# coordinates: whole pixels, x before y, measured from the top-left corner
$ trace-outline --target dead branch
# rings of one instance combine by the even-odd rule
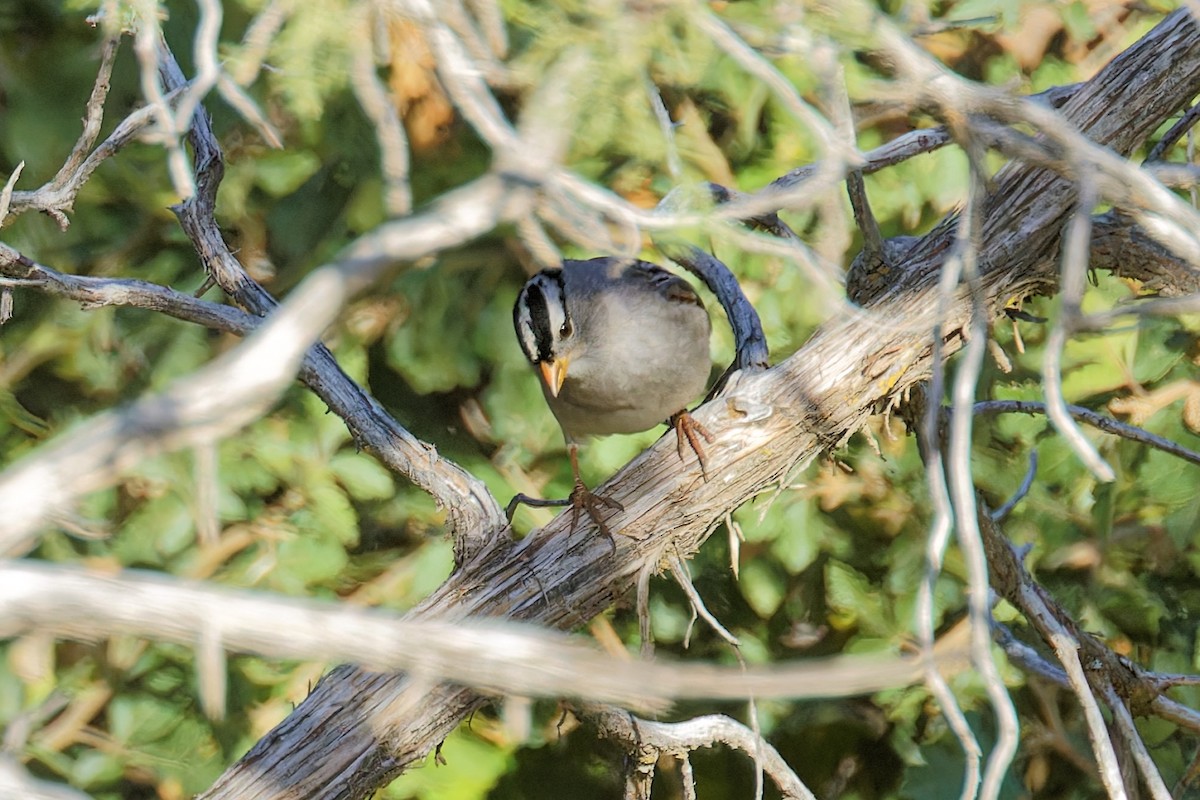
[[[1200,465],[1200,454],[1163,437],[1158,436],[1136,426],[1121,422],[1080,406],[1068,405],[1066,409],[1073,417],[1103,431],[1162,451],[1194,464]],[[1045,413],[1045,404],[1041,402],[997,400],[977,402],[973,407],[975,414],[1020,413],[1032,414]]]
[[[901,252],[883,282],[877,308],[831,323],[791,360],[763,375],[739,375],[726,394],[705,408],[702,419],[721,435],[709,481],[680,465],[658,444],[614,479],[612,491],[627,507],[618,524],[638,537],[611,553],[586,535],[570,536],[559,521],[517,545],[498,537],[491,496],[465,479],[448,491],[442,483],[456,469],[398,427],[337,369],[324,349],[308,354],[306,376],[332,407],[338,402],[357,440],[366,442],[389,464],[452,505],[452,527],[478,544],[462,550],[459,572],[415,613],[414,620],[457,620],[467,616],[512,617],[566,629],[582,623],[666,560],[693,553],[727,511],[853,432],[870,413],[890,403],[958,348],[973,312],[965,293],[958,295],[943,319],[929,311],[937,305],[934,284],[955,236],[949,223]],[[488,699],[477,691],[432,685],[432,678],[369,674],[355,668],[338,668],[295,713],[221,780],[208,796],[248,796],[291,791],[314,797],[361,796],[423,754],[470,709]],[[540,175],[541,166],[494,107],[451,40],[442,42],[461,105],[473,108],[472,121],[511,166],[461,190],[427,215],[386,225],[347,251],[343,267],[361,284],[385,268],[493,228],[498,223],[577,202],[632,227],[663,228],[681,220],[640,215],[558,167]],[[1029,166],[1012,168],[997,178],[981,252],[980,299],[991,312],[1015,296],[1056,290],[1057,276],[1052,267],[1063,222],[1075,205],[1070,184]],[[1177,14],[1124,57],[1125,61],[1081,88],[1067,114],[1098,141],[1125,152],[1159,121],[1157,115],[1196,91],[1197,43],[1190,21]],[[255,314],[265,314],[275,302],[243,275],[212,222],[211,199],[220,178],[220,157],[201,109],[194,117],[198,194],[179,210],[181,221],[224,290]],[[26,270],[22,279],[69,297],[93,291],[101,303],[163,303],[161,310],[228,330],[253,324],[250,315],[197,302],[186,304],[161,287],[104,285],[58,275],[7,252],[3,266]],[[1144,269],[1168,291],[1184,292],[1197,273],[1179,268],[1189,262],[1165,255],[1147,268],[1128,256],[1162,248],[1141,230],[1120,222],[1144,241],[1124,244],[1111,269]],[[1060,148],[1083,147],[1057,119],[1022,113],[989,96],[977,106],[1006,119],[1042,122]],[[1077,179],[1077,164],[999,133],[995,141],[1032,154],[1032,162]],[[1162,217],[1141,217],[1162,240],[1177,242],[1168,229],[1187,216],[1156,194],[1149,203]],[[706,16],[703,29],[752,72],[769,67],[729,39],[727,30]],[[831,158],[815,173],[823,185],[842,179],[848,159]],[[1117,200],[1131,198],[1111,186],[1129,165],[1115,166],[1096,157]],[[930,350],[927,332],[939,323],[946,337],[943,351]],[[1146,57],[1155,48],[1169,48],[1173,61],[1169,66]],[[1121,86],[1130,72],[1138,75],[1140,97]],[[726,207],[718,213],[732,219],[744,212]],[[1170,76],[1176,70],[1191,82],[1175,84]],[[981,131],[994,130],[995,122],[976,121]],[[176,75],[162,81],[168,89],[183,80]],[[774,86],[777,76],[768,70],[762,77]],[[403,440],[398,454],[387,436]]]
[[[1039,673],[1057,681],[1065,680],[1084,708],[1089,734],[1102,779],[1111,797],[1123,797],[1125,784],[1097,698],[1109,706],[1117,721],[1117,727],[1131,744],[1143,779],[1157,799],[1167,793],[1153,761],[1142,757],[1145,747],[1132,723],[1131,715],[1156,715],[1182,725],[1177,716],[1178,704],[1162,695],[1162,684],[1139,666],[1114,652],[1091,634],[1081,629],[1068,612],[1037,584],[1023,565],[1020,553],[1005,538],[981,499],[978,519],[991,568],[991,582],[997,593],[1020,611],[1045,641],[1052,646],[1063,667],[1062,675],[1038,669]],[[1036,656],[1022,660],[1037,661]]]
[[[450,532],[455,541],[457,558],[464,559],[502,533],[507,528],[500,507],[481,482],[406,431],[342,371],[328,348],[318,343],[310,354],[314,363],[304,371],[303,379],[333,410],[341,412],[356,441],[376,454],[380,460],[431,494],[449,513]],[[398,254],[387,246],[390,236],[404,237],[404,246],[424,249],[406,254],[413,259],[469,237],[469,226],[453,227],[465,215],[472,215],[482,231],[495,226],[514,205],[520,207],[522,193],[505,197],[508,181],[491,176],[450,194],[424,215],[381,227],[371,237],[364,237],[345,253],[338,266],[351,294],[373,281],[384,267],[396,262]],[[174,209],[210,276],[234,300],[255,315],[263,316],[277,305],[273,297],[248,276],[226,244],[214,216],[216,193],[224,171],[223,157],[202,105],[194,112],[188,138],[193,145],[197,192]],[[164,85],[173,91],[185,86],[184,76],[165,42],[160,44],[159,70]]]
[[[104,575],[84,569],[0,561],[0,636],[8,637],[33,631],[86,641],[124,634],[193,646],[210,634],[224,649],[281,659],[354,662],[380,670],[405,670],[419,680],[460,683],[491,694],[536,697],[577,697],[656,712],[685,699],[816,698],[851,696],[920,683],[926,667],[917,657],[897,655],[847,655],[768,667],[725,667],[713,664],[659,662],[639,663],[605,654],[586,643],[536,627],[498,620],[448,621],[398,618],[390,612],[190,583],[137,570]],[[934,655],[933,669],[951,672],[961,669],[963,654],[951,641]]]
[[[943,357],[958,351],[973,303],[961,292],[943,320],[935,319],[937,274],[953,242],[953,223],[943,224],[909,248],[881,302],[868,312],[831,321],[788,361],[759,375],[742,375],[723,396],[699,409],[698,418],[718,438],[709,451],[709,481],[703,481],[694,466],[679,464],[669,444],[659,441],[601,489],[626,508],[609,521],[630,537],[619,537],[615,553],[602,538],[583,530],[571,535],[563,517],[518,544],[503,543],[468,561],[413,614],[438,620],[497,615],[565,629],[581,624],[633,587],[646,561],[694,553],[724,513],[847,437],[871,414],[929,375],[932,366],[928,332],[939,321],[945,334]],[[281,796],[293,792],[323,798],[361,797],[425,754],[484,698],[470,690],[419,685],[401,676],[383,676],[344,666],[334,671],[297,710],[216,783],[205,797]],[[1173,15],[1078,90],[1063,115],[1097,143],[1126,154],[1164,118],[1200,91],[1200,30],[1184,11]],[[981,238],[979,300],[990,313],[1003,307],[1010,298],[1054,291],[1058,281],[1053,266],[1064,224],[1076,198],[1070,183],[1037,167],[1012,165],[996,177],[987,204]]]
[[[815,796],[800,780],[774,747],[744,725],[724,715],[713,715],[698,717],[682,722],[666,723],[641,719],[619,709],[591,704],[576,709],[582,720],[595,726],[602,738],[616,739],[629,751],[637,766],[646,765],[633,779],[645,786],[644,796],[649,796],[649,781],[653,776],[654,767],[661,754],[671,754],[683,760],[690,751],[721,744],[740,750],[752,758],[761,759],[765,771],[786,799],[815,800]]]
[[[113,483],[124,469],[152,455],[227,435],[261,416],[293,381],[308,346],[334,319],[346,295],[343,279],[331,269],[313,273],[289,300],[287,304],[242,345],[189,376],[175,382],[160,394],[147,396],[124,408],[103,413],[59,436],[0,474],[0,507],[7,511],[0,519],[0,555],[22,554],[32,545],[40,528],[54,515],[64,513],[75,498]]]

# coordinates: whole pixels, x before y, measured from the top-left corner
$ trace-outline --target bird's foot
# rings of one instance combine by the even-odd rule
[[[577,479],[569,500],[572,507],[572,519],[571,530],[574,531],[577,526],[581,510],[586,512],[600,530],[607,538],[611,546],[615,552],[615,541],[613,532],[608,526],[601,512],[601,508],[606,508],[618,511],[624,511],[623,505],[617,501],[605,496],[597,494],[588,489],[582,481]]]
[[[685,409],[669,417],[668,425],[675,429],[677,441],[677,452],[681,460],[685,460],[684,447],[685,441],[695,454],[701,467],[703,477],[707,480],[707,462],[704,448],[700,440],[710,443],[715,440],[713,435]]]

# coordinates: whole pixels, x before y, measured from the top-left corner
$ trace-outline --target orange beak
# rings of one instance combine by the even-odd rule
[[[568,360],[561,357],[551,361],[544,361],[539,364],[539,369],[543,380],[552,397],[557,397],[567,374]]]

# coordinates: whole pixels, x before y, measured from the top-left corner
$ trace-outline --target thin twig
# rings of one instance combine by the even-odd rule
[[[1070,218],[1064,240],[1061,287],[1061,312],[1047,338],[1043,360],[1043,384],[1045,392],[1047,414],[1052,424],[1091,473],[1101,482],[1110,482],[1116,479],[1114,471],[1072,421],[1063,396],[1061,361],[1066,342],[1080,313],[1080,306],[1086,281],[1092,212],[1097,200],[1095,183],[1087,168],[1081,168],[1076,209]]]
[[[1160,450],[1194,464],[1200,465],[1200,453],[1181,446],[1175,442],[1130,424],[1121,422],[1087,408],[1075,405],[1065,405],[1066,412],[1075,418],[1104,432]],[[975,414],[1013,413],[1040,414],[1048,413],[1046,403],[1034,401],[999,400],[977,402],[972,409]]]
[[[1001,506],[992,513],[992,518],[998,523],[1002,522],[1015,507],[1028,493],[1036,476],[1038,461],[1037,449],[1030,451],[1029,464],[1021,484],[1013,495]]]
[[[1174,146],[1176,142],[1191,130],[1200,119],[1200,103],[1191,106],[1171,128],[1163,135],[1146,156],[1147,163],[1161,160],[1167,152]]]
[[[12,192],[11,213],[16,214],[31,210],[42,211],[51,215],[65,228],[67,221],[66,212],[70,210],[79,191],[99,165],[139,137],[145,129],[154,123],[157,109],[149,105],[133,112],[120,123],[99,146],[95,148],[63,182],[51,182],[36,190]],[[167,103],[174,102],[178,95],[176,91],[166,96]]]
[[[1138,731],[1129,710],[1110,684],[1103,688],[1102,694],[1112,713],[1115,727],[1122,735],[1132,751],[1133,757],[1153,800],[1172,800],[1171,793],[1167,788],[1158,769],[1148,751],[1146,745]]]
[[[281,135],[250,95],[228,76],[223,72],[219,75],[216,88],[222,99],[241,115],[243,119],[256,129],[270,147],[279,149],[283,147]]]
[[[345,374],[327,348],[318,342],[311,355],[317,366],[304,372],[304,379],[331,408],[358,408],[358,413],[343,416],[356,440],[371,448],[386,465],[401,473],[439,500],[448,510],[451,531],[455,539],[455,556],[461,563],[505,538],[506,522],[499,504],[483,483],[412,436]],[[399,234],[412,260],[444,247],[464,242],[472,224],[487,231],[506,215],[522,213],[528,198],[525,192],[510,191],[507,182],[495,176],[488,176],[450,194],[424,214],[385,224],[355,242],[335,265],[349,294],[362,290],[398,260],[397,246],[389,249],[390,235]],[[174,209],[184,230],[219,286],[241,305],[259,316],[269,313],[278,305],[271,295],[248,276],[227,245],[214,216],[217,190],[224,170],[223,157],[203,108],[197,110],[189,136],[197,162],[197,194]],[[183,76],[172,53],[163,44],[161,69],[164,85],[173,90],[183,85]]]
[[[948,444],[947,473],[957,539],[967,567],[972,662],[982,675],[988,696],[997,717],[997,741],[988,758],[980,786],[980,796],[985,800],[998,799],[1004,776],[1017,750],[1019,723],[1013,703],[1000,674],[991,649],[990,610],[987,563],[977,522],[975,490],[971,476],[970,456],[972,421],[971,414],[962,413],[952,416]],[[971,289],[973,311],[963,359],[956,372],[951,396],[952,408],[967,409],[973,403],[986,350],[988,328],[979,288],[977,259],[984,202],[985,176],[972,171],[972,199],[962,218],[958,244],[963,274]]]
[[[851,143],[843,142],[828,121],[806,103],[792,84],[769,62],[756,52],[723,21],[706,9],[692,16],[692,20],[714,43],[740,66],[770,89],[788,111],[807,130],[819,138],[826,156],[822,168],[839,175],[843,174],[847,165],[858,165],[861,159]]]
[[[196,0],[200,11],[193,41],[193,59],[197,73],[180,98],[174,110],[174,123],[172,133],[176,138],[185,134],[191,125],[194,114],[210,91],[217,85],[220,75],[219,59],[217,52],[223,16],[223,8],[219,0]],[[157,75],[157,64],[143,66]]]
[[[638,574],[636,586],[636,606],[640,638],[641,642],[639,655],[644,660],[648,660],[654,656],[654,640],[649,601],[650,593],[650,581],[657,569],[657,565],[648,559],[642,566]]]
[[[1047,612],[1047,624],[1052,630],[1049,641],[1065,670],[1072,688],[1083,709],[1090,741],[1099,766],[1101,780],[1112,800],[1123,800],[1127,797],[1113,745],[1106,728],[1105,721],[1089,685],[1079,658],[1078,642],[1059,626],[1054,630],[1056,624]]]
[[[352,50],[350,76],[353,89],[361,107],[372,122],[379,147],[381,167],[385,186],[384,195],[384,206],[389,216],[404,216],[412,211],[412,192],[409,180],[410,176],[409,142],[395,105],[378,78],[375,53],[370,32],[377,13],[369,3],[359,8],[355,26],[360,44]]]
[[[6,181],[3,189],[0,193],[0,226],[2,226],[8,216],[15,186],[21,175],[25,167],[25,162],[23,161],[17,164]]]
[[[179,197],[186,200],[194,195],[196,189],[176,125],[175,118],[159,79],[159,51],[167,46],[162,34],[157,6],[143,6],[134,36],[134,51],[138,59],[141,90],[155,123],[153,140],[165,148],[167,155],[168,171],[174,188]]]
[[[720,743],[751,755],[760,754],[765,771],[786,799],[816,800],[815,796],[800,780],[774,747],[742,724],[725,715],[707,715],[676,723],[654,722],[638,718],[618,710],[588,704],[579,709],[582,718],[598,726],[602,736],[618,738],[632,750],[649,746],[656,752],[669,752],[690,751]]]
[[[675,134],[675,125],[670,116],[670,112],[667,108],[660,92],[647,75],[643,80],[648,101],[658,124],[666,152],[666,161],[668,174],[676,181],[681,180],[683,175],[683,164],[680,156]]]
[[[244,87],[254,82],[260,72],[270,46],[277,38],[279,31],[292,12],[290,5],[282,0],[269,0],[265,7],[256,15],[247,27],[242,39],[241,48],[233,65],[230,69],[230,78],[238,85]]]
[[[1120,715],[1124,702],[1120,697],[1125,696],[1138,703],[1139,713],[1154,714],[1189,728],[1200,722],[1200,716],[1191,711],[1181,714],[1179,705],[1160,695],[1155,681],[1139,668],[1114,653],[1091,635],[1080,630],[1068,614],[1029,575],[1012,545],[1004,539],[981,502],[979,520],[993,569],[993,581],[997,591],[1022,612],[1047,643],[1051,645],[1065,670],[1064,676],[1083,707],[1093,748],[1105,787],[1113,797],[1124,797],[1125,789],[1116,755],[1095,696],[1096,691],[1107,701],[1115,700],[1117,705],[1110,704],[1113,713]],[[1051,673],[1047,677],[1057,682],[1063,678]],[[1122,688],[1120,696],[1112,690],[1119,684]],[[1012,649],[1012,642],[1007,642],[1006,650]],[[1130,738],[1131,747],[1138,745]],[[1154,779],[1147,774],[1148,783]]]
[[[678,586],[683,590],[689,601],[694,613],[699,615],[720,638],[735,648],[740,648],[740,641],[720,623],[709,610],[693,584],[685,563],[677,556],[672,556],[668,561],[670,571]]]
[[[923,655],[928,659],[934,645],[934,592],[954,524],[955,509],[948,469],[941,445],[941,423],[935,410],[943,391],[945,368],[941,352],[944,340],[942,325],[962,270],[962,254],[964,247],[969,247],[969,229],[962,229],[973,216],[970,207],[960,220],[960,231],[954,247],[943,268],[937,294],[937,318],[930,339],[932,344],[934,363],[921,430],[927,481],[934,510],[926,545],[924,578],[918,592],[918,601],[915,611],[917,632]],[[982,751],[957,701],[944,678],[934,668],[926,667],[926,684],[938,702],[943,714],[963,749],[966,764],[961,796],[962,800],[972,800],[978,792]]]

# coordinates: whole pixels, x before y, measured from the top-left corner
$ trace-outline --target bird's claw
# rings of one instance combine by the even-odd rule
[[[669,417],[668,424],[675,430],[677,441],[677,452],[681,461],[685,460],[684,449],[685,441],[689,446],[696,456],[700,465],[703,477],[707,480],[707,462],[705,450],[699,439],[703,438],[708,443],[715,441],[715,437],[685,409]]]
[[[609,528],[601,513],[601,506],[618,511],[624,511],[623,505],[614,499],[594,493],[585,486],[582,481],[577,480],[569,499],[572,506],[572,521],[571,528],[572,532],[576,529],[581,511],[585,511],[609,542],[615,552],[615,540],[613,531]]]

